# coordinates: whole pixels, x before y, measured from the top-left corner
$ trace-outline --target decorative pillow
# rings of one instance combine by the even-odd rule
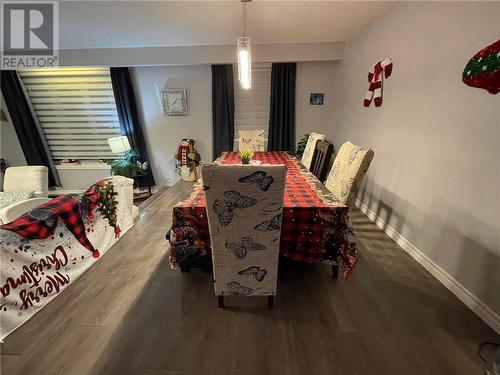
[[[18,202],[33,198],[34,196],[34,192],[20,191],[16,191],[14,192],[0,192],[0,208],[4,208]]]

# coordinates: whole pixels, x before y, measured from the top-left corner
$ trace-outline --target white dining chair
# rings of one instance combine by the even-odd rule
[[[374,156],[374,151],[369,148],[362,148],[353,144],[349,140],[341,146],[327,179],[325,186],[341,201],[348,206],[353,203],[359,188],[371,162]]]
[[[322,141],[326,138],[324,134],[316,133],[312,132],[309,136],[308,140],[301,159],[301,163],[308,169],[310,169],[312,164],[313,157],[316,146],[316,144],[318,140]]]
[[[224,309],[224,296],[230,295],[249,296],[268,296],[268,308],[273,308],[273,297],[277,292],[277,278],[283,199],[286,176],[286,167],[282,165],[253,166],[249,165],[224,165],[210,164],[203,167],[202,176],[206,199],[206,206],[210,235],[213,265],[215,293],[218,297],[219,307]]]
[[[262,129],[258,129],[256,130],[240,130],[238,134],[239,134],[238,143],[238,151],[265,151],[265,131]]]

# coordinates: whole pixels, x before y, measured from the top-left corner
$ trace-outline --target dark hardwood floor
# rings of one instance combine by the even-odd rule
[[[99,262],[33,318],[6,339],[1,348],[1,374],[59,374],[63,375],[106,374],[182,375],[187,374],[229,375],[238,374],[260,375],[359,374],[439,374],[482,374],[482,364],[476,352],[479,342],[498,339],[495,333],[359,211],[354,210],[352,215],[356,230],[360,254],[360,265],[350,280],[332,279],[330,267],[326,265],[293,264],[288,266],[279,287],[274,310],[267,310],[265,298],[226,298],[226,311],[218,309],[210,275],[202,272],[183,273],[169,269],[165,254],[167,245],[164,236],[171,222],[171,208],[187,191],[190,183],[178,183],[146,208],[140,220]]]

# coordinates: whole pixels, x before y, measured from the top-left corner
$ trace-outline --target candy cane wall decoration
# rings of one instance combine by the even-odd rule
[[[364,106],[369,107],[373,99],[376,107],[380,107],[382,105],[383,93],[383,82],[384,74],[386,79],[392,74],[393,64],[391,58],[385,58],[384,60],[380,61],[373,65],[369,71],[368,76],[369,87],[364,100]]]

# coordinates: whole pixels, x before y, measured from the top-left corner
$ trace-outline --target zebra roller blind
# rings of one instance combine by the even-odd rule
[[[244,90],[239,83],[238,76],[237,65],[234,66],[235,106],[235,145],[237,145],[238,139],[238,130],[248,130],[265,129],[265,140],[267,141],[269,122],[271,82],[271,63],[256,63],[252,65],[252,87],[248,90]]]
[[[109,68],[60,68],[43,70],[27,70],[19,71],[19,75],[26,89],[27,94],[46,137],[54,160],[61,160],[65,158],[85,160],[111,159],[120,156],[112,153],[106,139],[120,135],[119,121],[111,81]]]

